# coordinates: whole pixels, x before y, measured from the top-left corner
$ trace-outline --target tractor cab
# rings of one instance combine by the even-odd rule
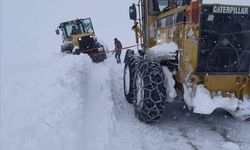
[[[93,62],[100,62],[105,60],[106,59],[106,55],[105,50],[102,44],[97,41],[92,23],[90,18],[87,18],[83,19],[77,19],[60,23],[56,30],[56,34],[59,35],[61,31],[62,34],[63,42],[61,46],[61,52],[65,53],[76,54],[84,53],[88,54],[91,58]]]
[[[62,31],[62,35],[64,40],[72,40],[73,36],[79,36],[77,37],[88,36],[94,36],[94,31],[92,23],[90,18],[85,18],[87,19],[77,19],[72,21],[62,22],[58,28]],[[59,34],[59,30],[57,28],[56,33]]]

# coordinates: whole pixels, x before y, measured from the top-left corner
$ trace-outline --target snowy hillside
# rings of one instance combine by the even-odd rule
[[[157,149],[162,150],[166,149],[201,150],[219,149],[230,150],[246,150],[250,147],[249,122],[243,122],[235,120],[224,111],[219,111],[209,116],[202,116],[194,114],[188,111],[184,104],[180,102],[168,105],[163,119],[160,123],[153,125],[147,125],[139,121],[135,118],[132,106],[127,103],[123,94],[122,79],[123,69],[123,65],[116,65],[113,57],[100,64],[93,64],[86,55],[76,56],[64,56],[57,54],[50,59],[38,64],[25,64],[28,70],[23,67],[16,75],[14,70],[8,69],[3,70],[4,84],[1,100],[1,150],[8,150],[92,150],[129,149],[134,150]]]

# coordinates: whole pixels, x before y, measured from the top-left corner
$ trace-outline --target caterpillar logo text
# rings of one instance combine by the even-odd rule
[[[230,14],[238,14],[247,15],[249,12],[247,7],[240,7],[224,6],[214,6],[213,8],[213,12],[215,13]]]

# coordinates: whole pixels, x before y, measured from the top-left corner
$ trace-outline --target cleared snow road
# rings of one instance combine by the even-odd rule
[[[125,99],[123,92],[122,76],[123,72],[123,65],[116,65],[113,57],[100,64],[93,64],[87,56],[71,56],[61,57],[59,54],[49,61],[38,63],[42,66],[37,67],[37,64],[31,64],[28,66],[16,66],[12,69],[4,67],[1,73],[2,94],[1,99],[1,150],[95,150],[156,150],[246,150],[250,149],[250,122],[242,122],[234,119],[224,111],[218,111],[208,116],[193,114],[189,111],[182,102],[173,103],[168,105],[164,116],[161,122],[153,125],[147,125],[137,120],[134,115],[133,106],[128,104]]]

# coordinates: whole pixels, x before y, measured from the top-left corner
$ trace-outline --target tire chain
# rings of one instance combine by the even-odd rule
[[[144,83],[143,88],[142,86],[144,93],[142,103],[142,107],[141,107],[135,103],[134,102],[135,108],[136,117],[140,118],[138,119],[147,123],[152,123],[160,120],[160,119],[163,114],[163,112],[165,107],[166,93],[166,89],[164,85],[164,76],[162,68],[158,62],[151,60],[146,60],[148,61],[143,61],[139,66],[138,72],[141,76]]]

